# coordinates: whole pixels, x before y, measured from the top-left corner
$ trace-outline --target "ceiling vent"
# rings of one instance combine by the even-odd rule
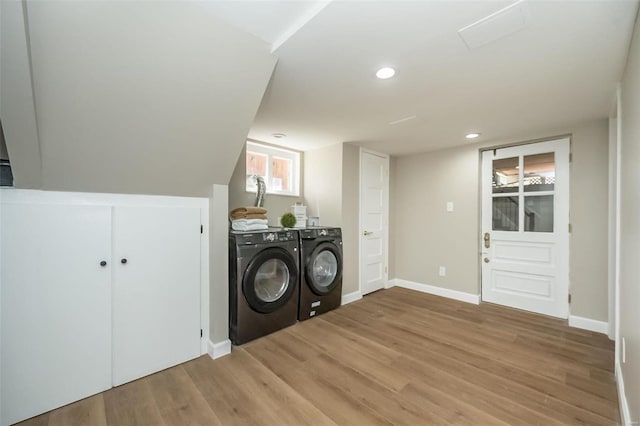
[[[469,49],[472,50],[510,35],[519,31],[525,28],[529,25],[530,15],[528,3],[524,0],[521,0],[502,9],[459,30],[458,33]]]

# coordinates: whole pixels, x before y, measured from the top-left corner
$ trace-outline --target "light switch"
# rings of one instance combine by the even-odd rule
[[[446,203],[446,208],[447,212],[453,212],[454,210],[454,206],[453,202],[450,201]]]

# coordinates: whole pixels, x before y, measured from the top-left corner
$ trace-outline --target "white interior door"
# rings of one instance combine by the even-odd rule
[[[360,168],[361,172],[360,191],[361,200],[360,235],[360,287],[363,295],[383,288],[387,279],[388,221],[388,181],[389,157],[384,155],[362,150]]]
[[[482,152],[482,234],[481,242],[482,268],[482,300],[562,318],[568,317],[569,190],[569,138]]]
[[[111,207],[91,206],[2,204],[1,252],[2,256],[1,287],[1,346],[2,424],[11,424],[111,388]]]
[[[113,383],[118,385],[200,356],[200,209],[183,207],[115,207],[114,212],[114,252]]]

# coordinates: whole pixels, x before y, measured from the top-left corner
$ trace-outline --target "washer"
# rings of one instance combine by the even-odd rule
[[[299,291],[299,238],[297,231],[268,230],[256,232],[239,232],[231,231],[229,237],[229,294],[229,315],[230,339],[234,345],[239,345],[297,323],[297,314]]]
[[[318,227],[299,230],[300,240],[301,275],[300,284],[300,298],[298,314],[298,319],[302,321],[334,309],[341,305],[342,289],[342,276],[343,264],[341,228]]]

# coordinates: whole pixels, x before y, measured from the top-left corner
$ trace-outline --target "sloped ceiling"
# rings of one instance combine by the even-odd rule
[[[23,188],[40,188],[42,184],[40,147],[38,139],[31,75],[27,33],[23,5],[20,1],[12,0],[8,1],[0,1],[0,119],[2,119],[5,142],[9,157],[12,161],[12,170],[15,184]]]
[[[80,2],[52,1],[27,1],[26,17],[41,164],[35,156],[24,161],[21,151],[7,133],[9,155],[16,171],[16,184],[20,186],[20,176],[42,175],[41,189],[52,190],[206,196],[212,184],[227,184],[277,60],[270,53],[271,45],[248,33],[234,28],[216,16],[206,2],[174,2],[102,1]],[[5,117],[8,102],[3,102],[2,117],[5,130],[13,125]]]

